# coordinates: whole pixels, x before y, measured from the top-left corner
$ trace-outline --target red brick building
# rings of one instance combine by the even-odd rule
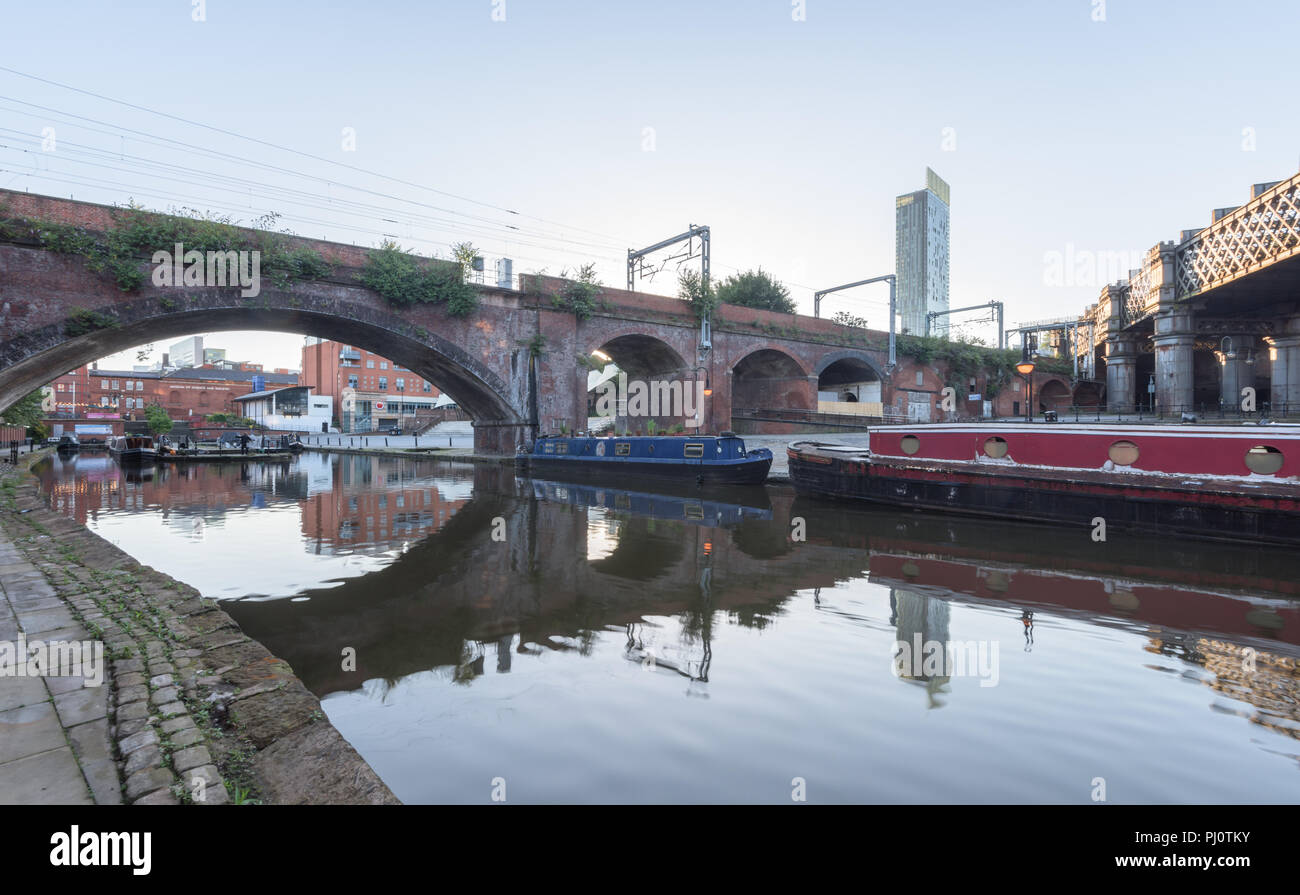
[[[233,398],[252,392],[254,375],[264,378],[267,387],[298,385],[298,375],[291,373],[264,373],[251,371],[210,368],[189,368],[170,371],[126,371],[101,369],[89,364],[51,381],[45,409],[54,417],[75,417],[85,419],[144,419],[145,408],[153,404],[161,405],[175,421],[197,420],[214,413],[239,411]]]
[[[343,432],[363,431],[396,425],[405,425],[406,421],[426,414],[431,411],[441,392],[429,381],[383,356],[336,341],[316,341],[305,344],[302,350],[301,384],[310,387],[314,394],[331,397],[333,401],[333,419]]]

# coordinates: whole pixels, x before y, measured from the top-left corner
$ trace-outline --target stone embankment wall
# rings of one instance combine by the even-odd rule
[[[109,750],[117,768],[123,801],[139,804],[313,803],[324,804],[396,804],[397,798],[325,717],[319,703],[285,663],[242,632],[230,616],[190,587],[140,563],[78,523],[48,508],[30,471],[0,466],[0,530],[26,560],[40,571],[90,637],[105,644]]]

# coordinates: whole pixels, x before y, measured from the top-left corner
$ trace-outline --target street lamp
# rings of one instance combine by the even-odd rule
[[[711,382],[709,369],[702,365],[698,365],[691,371],[694,373],[701,371],[705,371],[705,386],[702,393],[705,398],[710,398],[713,393],[711,386]],[[704,408],[702,404],[696,410],[701,422],[697,429],[702,428],[705,419],[704,414]]]
[[[1016,372],[1026,379],[1026,422],[1032,422],[1033,415],[1032,406],[1032,374],[1035,368],[1035,364],[1029,356],[1027,345],[1023,351],[1022,360],[1015,365]]]

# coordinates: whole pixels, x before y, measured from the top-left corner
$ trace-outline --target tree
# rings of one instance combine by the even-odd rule
[[[43,415],[41,389],[37,390],[25,396],[0,413],[0,424],[28,428],[38,426]]]
[[[787,288],[760,268],[731,276],[716,286],[716,293],[719,301],[723,303],[790,314],[795,313],[796,307]]]
[[[470,241],[463,241],[451,245],[453,259],[461,265],[463,276],[466,280],[471,279],[473,272],[473,264],[478,255],[478,251]]]
[[[155,435],[161,435],[170,431],[173,427],[173,423],[164,408],[156,404],[148,405],[145,412],[147,423],[151,432]]]
[[[701,274],[695,271],[688,270],[680,272],[678,280],[678,297],[690,303],[697,317],[701,319],[710,316],[719,303],[717,292],[711,286],[706,290],[703,285]]]

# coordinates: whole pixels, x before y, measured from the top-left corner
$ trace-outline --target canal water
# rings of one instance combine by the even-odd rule
[[[141,473],[90,453],[46,463],[40,473],[50,503],[134,556],[220,600],[246,631],[292,665],[342,733],[404,802],[702,802],[1071,803],[1300,802],[1300,579],[1295,552],[1124,537],[1094,543],[1090,533],[807,501],[785,487],[650,492],[516,478],[507,467],[312,453],[290,462],[165,465]]]

